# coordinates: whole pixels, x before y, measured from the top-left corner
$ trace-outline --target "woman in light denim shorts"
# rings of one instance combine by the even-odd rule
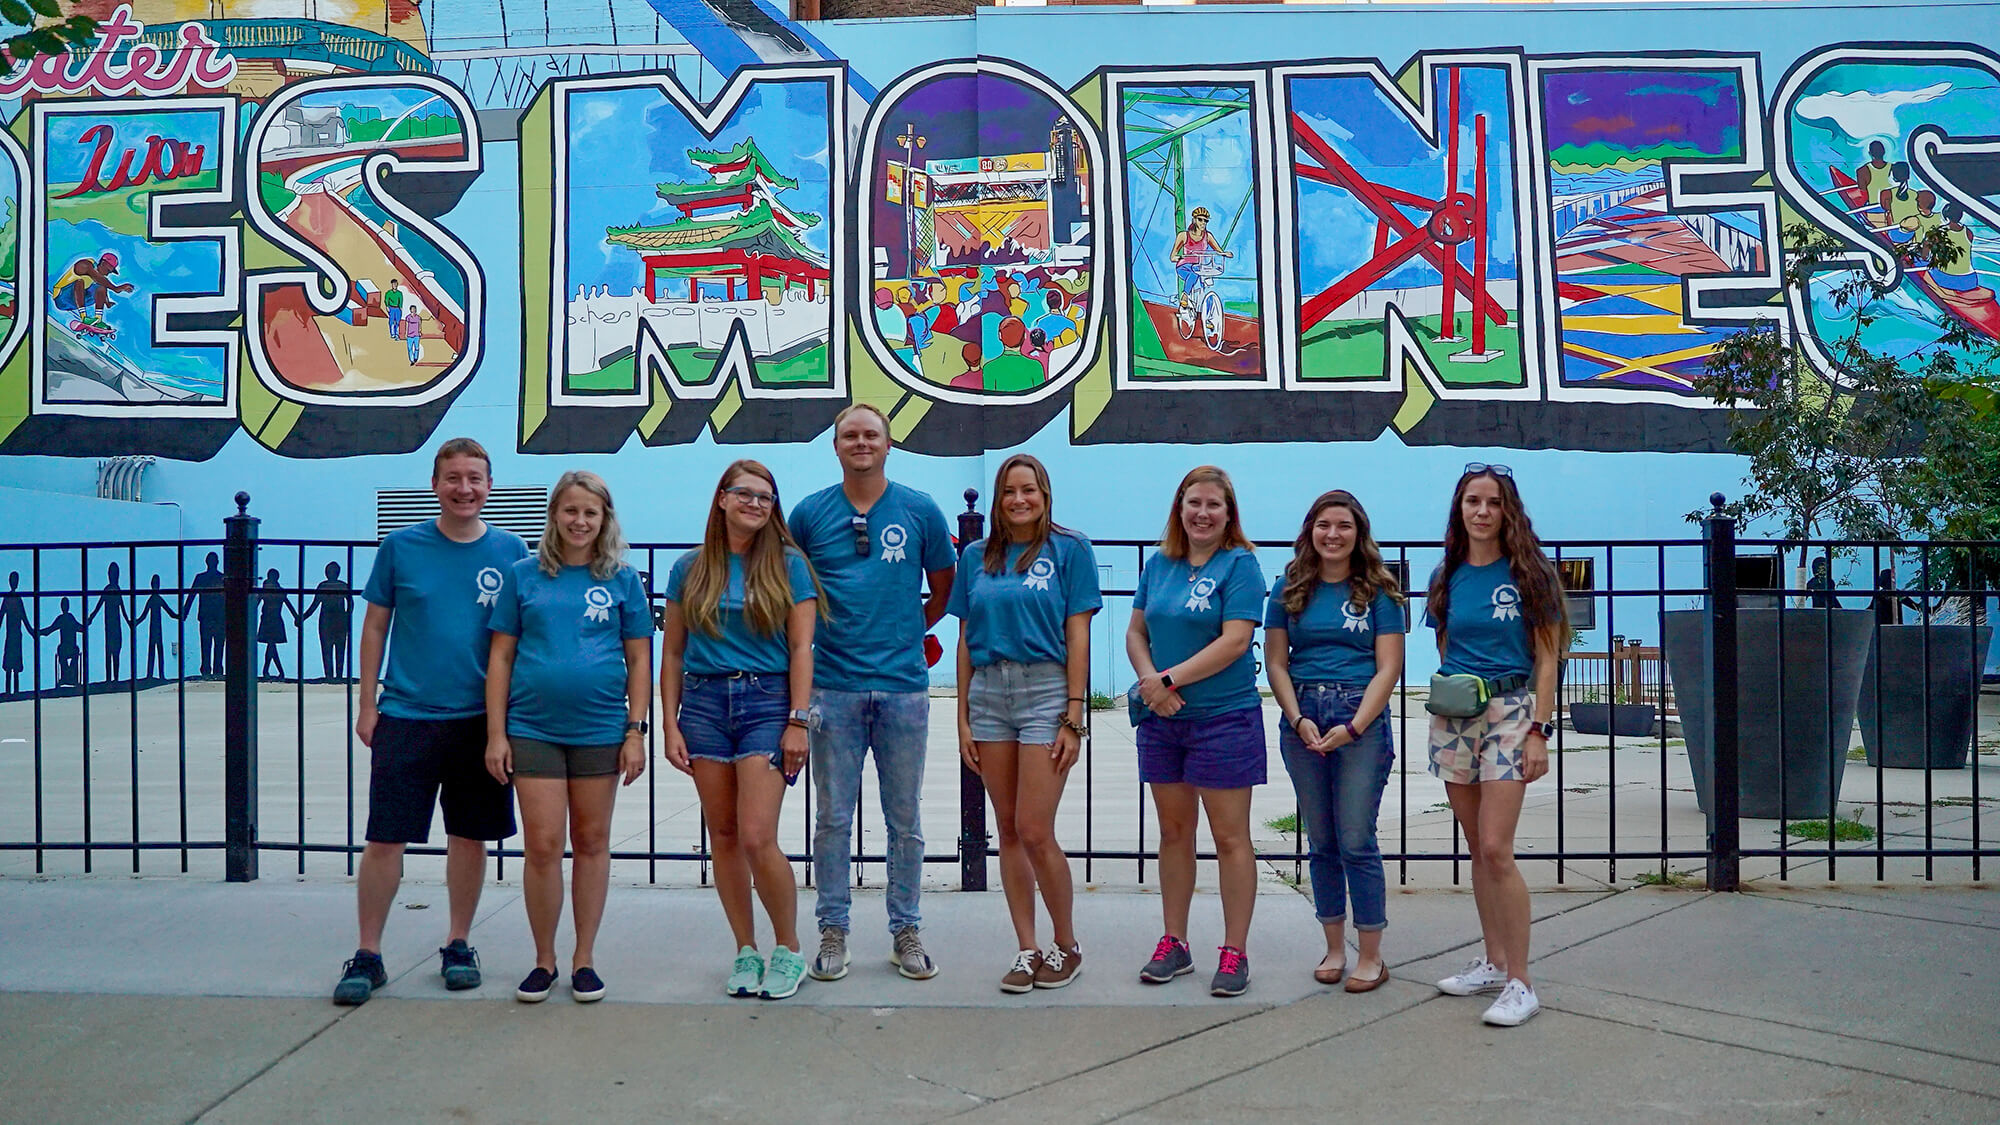
[[[731,996],[779,999],[795,994],[806,969],[796,929],[796,880],[789,860],[777,840],[777,825],[784,795],[806,763],[812,676],[812,637],[821,598],[816,578],[786,527],[772,473],[757,461],[739,460],[725,470],[714,495],[702,546],[679,558],[671,569],[666,586],[660,687],[665,757],[694,779],[708,829],[716,886],[737,950],[724,990]],[[769,915],[775,941],[768,967],[757,949],[752,888]]]
[[[1018,453],[1002,463],[995,479],[989,538],[969,545],[959,560],[946,611],[961,620],[957,659],[959,741],[963,762],[984,779],[997,820],[1002,881],[1019,952],[999,986],[1009,993],[1065,987],[1081,972],[1082,956],[1072,923],[1073,894],[1068,860],[1054,837],[1054,820],[1068,772],[1080,755],[1088,695],[1089,619],[1101,606],[1096,561],[1088,539],[1052,523],[1050,482],[1044,466],[1034,457]],[[1044,952],[1037,947],[1035,896],[1038,885],[1052,922],[1054,940]]]
[[[1395,755],[1385,711],[1400,675],[1404,656],[1405,600],[1381,558],[1365,510],[1350,493],[1336,489],[1320,496],[1310,508],[1294,543],[1294,557],[1271,590],[1265,618],[1268,679],[1285,719],[1279,746],[1297,795],[1299,818],[1309,839],[1311,882],[1316,913],[1324,929],[1327,952],[1313,972],[1316,981],[1358,993],[1375,990],[1389,977],[1379,949],[1386,925],[1386,882],[1376,831],[1379,805]],[[1353,973],[1347,973],[1344,931],[1350,897],[1360,953]]]
[[[1509,467],[1474,462],[1465,467],[1454,493],[1444,541],[1444,562],[1432,576],[1427,594],[1427,622],[1437,630],[1442,674],[1484,678],[1491,698],[1481,714],[1463,718],[1434,716],[1430,730],[1430,770],[1441,779],[1471,853],[1473,887],[1480,900],[1485,955],[1437,984],[1447,994],[1501,993],[1482,1017],[1490,1025],[1515,1027],[1540,1009],[1527,972],[1531,913],[1528,892],[1514,858],[1514,838],[1527,785],[1546,774],[1560,659],[1570,640],[1565,599],[1556,570],[1539,545]]]

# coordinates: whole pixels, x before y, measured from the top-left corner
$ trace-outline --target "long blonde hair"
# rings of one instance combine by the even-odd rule
[[[1320,560],[1312,539],[1314,526],[1321,513],[1329,507],[1345,508],[1355,520],[1355,540],[1349,566],[1349,602],[1357,612],[1367,612],[1379,590],[1400,605],[1406,600],[1383,561],[1379,548],[1372,536],[1371,524],[1360,502],[1348,491],[1336,489],[1322,494],[1309,509],[1294,544],[1294,556],[1286,567],[1280,601],[1287,614],[1295,617],[1303,613],[1319,586]]]
[[[1176,560],[1185,559],[1189,553],[1190,543],[1180,515],[1180,506],[1187,490],[1194,485],[1204,483],[1218,485],[1226,501],[1227,521],[1222,540],[1217,548],[1218,552],[1232,548],[1252,549],[1252,544],[1243,531],[1236,494],[1228,474],[1218,466],[1203,465],[1190,470],[1183,479],[1175,492],[1167,523],[1160,545],[1160,553]]]
[[[568,471],[561,476],[551,492],[543,531],[537,546],[537,562],[543,572],[552,577],[558,575],[563,565],[562,541],[558,524],[558,507],[565,492],[572,487],[582,488],[599,500],[603,508],[603,517],[588,566],[593,577],[605,581],[616,576],[624,563],[627,545],[622,533],[608,486],[597,474],[586,471]]]
[[[743,560],[745,620],[755,632],[772,637],[785,628],[793,603],[787,558],[795,554],[803,557],[785,522],[782,503],[773,474],[761,462],[740,458],[725,469],[711,497],[710,509],[702,543],[682,582],[680,604],[687,627],[711,637],[721,637],[721,600],[728,587],[729,557],[727,519],[719,500],[735,478],[746,475],[761,479],[769,486],[774,498],[770,518],[752,540]],[[826,598],[815,573],[811,577],[821,617],[828,613]]]

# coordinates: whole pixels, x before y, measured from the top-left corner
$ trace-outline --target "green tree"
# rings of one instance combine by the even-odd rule
[[[58,0],[0,0],[0,20],[5,22],[0,34],[4,36],[4,65],[10,68],[39,56],[65,54],[75,47],[88,47],[96,42],[98,21],[86,15],[72,14],[65,18]]]
[[[6,217],[4,223],[0,223],[0,279],[12,284],[17,278],[19,231],[16,202],[11,198],[4,201]]]

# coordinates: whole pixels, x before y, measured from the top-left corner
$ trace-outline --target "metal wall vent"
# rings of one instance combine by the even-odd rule
[[[548,491],[543,487],[497,487],[492,489],[482,515],[487,522],[519,535],[532,544],[540,538],[547,515]],[[436,497],[429,489],[385,489],[376,493],[376,533],[378,540],[395,531],[436,517],[439,509]]]

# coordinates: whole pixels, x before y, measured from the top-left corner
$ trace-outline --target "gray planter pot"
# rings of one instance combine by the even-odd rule
[[[1928,684],[1926,688],[1926,627],[1919,624],[1881,626],[1862,678],[1860,702],[1861,736],[1870,766],[1909,769],[1963,769],[1967,764],[1977,722],[1977,688],[1992,638],[1993,628],[1964,625],[1932,625],[1928,627]]]
[[[1571,703],[1567,708],[1573,729],[1581,734],[1601,735],[1614,734],[1622,738],[1651,736],[1655,731],[1656,708],[1649,704]]]
[[[1874,622],[1867,610],[1741,609],[1738,614],[1738,723],[1740,816],[1748,818],[1777,819],[1805,819],[1824,818],[1840,788]],[[1698,802],[1706,813],[1712,787],[1713,713],[1703,635],[1705,610],[1665,612],[1663,652],[1679,705]],[[1782,627],[1782,685],[1779,655]]]

